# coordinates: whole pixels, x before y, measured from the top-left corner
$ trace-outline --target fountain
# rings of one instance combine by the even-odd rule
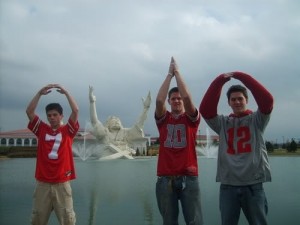
[[[78,138],[75,140],[74,141],[72,148],[74,156],[79,158],[84,161],[92,157],[97,157],[97,154],[99,157],[99,149],[101,149],[101,146],[96,142],[95,138],[92,137],[90,133],[91,125],[89,122],[86,122],[85,128],[83,132],[78,132]],[[98,151],[98,155],[97,153]]]
[[[218,154],[218,146],[214,145],[210,134],[209,129],[210,128],[206,127],[206,142],[205,144],[201,146],[197,146],[196,149],[198,153],[202,156],[206,157],[207,158],[217,158]]]
[[[74,156],[76,156],[80,158],[80,159],[84,161],[92,157],[94,152],[96,152],[97,149],[99,149],[97,145],[86,145],[85,141],[82,142],[84,143],[77,143],[73,145],[73,150]]]

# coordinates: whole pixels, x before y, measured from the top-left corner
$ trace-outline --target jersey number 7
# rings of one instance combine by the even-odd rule
[[[48,141],[53,141],[54,139],[54,143],[51,151],[48,155],[49,159],[58,159],[58,152],[62,139],[62,135],[63,134],[59,133],[58,134],[54,136],[47,134],[46,133],[45,140]]]

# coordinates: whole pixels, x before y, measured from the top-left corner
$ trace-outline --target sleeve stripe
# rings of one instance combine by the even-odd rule
[[[32,128],[33,133],[37,133],[39,125],[40,125],[41,120],[39,118],[34,125],[33,130]]]

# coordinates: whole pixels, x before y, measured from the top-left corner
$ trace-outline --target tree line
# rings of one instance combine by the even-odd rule
[[[281,149],[285,149],[288,152],[292,153],[296,152],[299,147],[300,149],[300,143],[297,143],[294,139],[290,139],[292,140],[287,142],[281,145]],[[279,144],[275,143],[274,145],[272,142],[268,141],[266,141],[266,147],[268,152],[272,152],[276,149],[279,149]]]

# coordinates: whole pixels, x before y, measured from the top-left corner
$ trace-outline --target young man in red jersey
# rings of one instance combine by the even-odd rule
[[[200,115],[197,109],[193,104],[191,96],[185,83],[182,78],[175,60],[172,58],[169,68],[169,72],[159,90],[156,100],[155,118],[159,133],[159,138],[160,144],[157,168],[157,173],[156,194],[159,211],[162,216],[164,225],[171,225],[178,224],[179,206],[179,201],[181,202],[182,210],[185,222],[190,225],[199,225],[203,224],[200,196],[200,189],[198,179],[198,170],[196,150],[196,139],[198,128],[200,121]],[[177,86],[169,91],[169,88],[172,78],[175,78]],[[165,102],[167,98],[172,111],[167,111]]]
[[[267,225],[267,219],[268,205],[263,186],[263,183],[271,181],[271,175],[265,143],[263,136],[266,127],[270,119],[273,108],[273,96],[266,88],[250,75],[242,72],[234,72],[218,75],[211,84],[205,94],[200,106],[200,112],[207,123],[219,136],[220,141],[219,145],[217,171],[216,181],[221,183],[220,188],[219,202],[220,206],[222,225],[237,225],[239,220],[241,208],[242,209],[249,223],[255,225]],[[238,80],[246,86],[245,87],[239,84],[231,86],[227,92],[228,105],[231,107],[232,111],[231,115],[219,115],[217,110],[222,88],[225,83],[231,80],[231,78]],[[257,110],[253,112],[247,108],[248,100],[248,95],[246,87],[250,90],[254,97],[258,106]]]
[[[78,105],[68,91],[58,84],[49,84],[41,89],[33,98],[27,107],[26,112],[29,119],[28,128],[37,136],[38,140],[37,158],[36,165],[35,177],[37,181],[33,199],[33,208],[31,222],[32,225],[47,225],[50,214],[54,210],[61,225],[74,225],[76,221],[75,214],[73,207],[72,191],[70,183],[70,180],[75,179],[75,172],[72,149],[73,140],[79,128],[78,117]],[[68,101],[72,111],[70,116],[66,125],[62,124],[63,114],[63,110],[59,103],[51,103],[46,106],[46,112],[49,125],[44,122],[34,113],[41,96],[49,94],[51,89],[55,89],[60,93],[65,95]]]

